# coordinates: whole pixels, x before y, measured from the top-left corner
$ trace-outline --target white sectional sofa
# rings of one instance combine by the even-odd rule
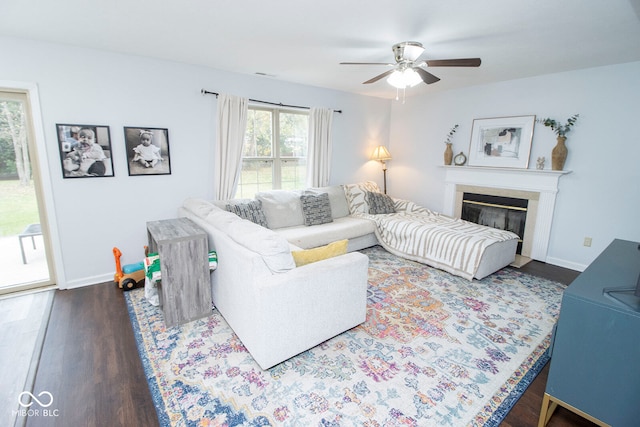
[[[365,321],[368,257],[355,251],[378,244],[395,254],[434,266],[469,279],[485,277],[514,261],[517,235],[465,222],[432,212],[408,201],[387,199],[396,213],[389,215],[372,215],[364,195],[379,191],[375,183],[367,182],[358,184],[313,188],[303,191],[274,190],[256,194],[255,199],[210,202],[199,199],[187,199],[179,210],[179,215],[190,218],[208,232],[210,248],[218,252],[219,267],[212,273],[212,292],[213,302],[260,366],[266,369]],[[345,239],[349,240],[346,254],[299,267],[294,266],[292,251],[314,248]],[[319,215],[310,215],[309,206],[303,207],[309,198],[314,203],[315,198],[324,199]],[[501,236],[496,239],[479,238],[475,235],[486,233]],[[256,223],[243,219],[228,210],[244,215]],[[429,247],[437,247],[437,257]]]
[[[361,253],[353,252],[297,267],[290,251],[300,249],[272,230],[253,223],[203,200],[187,199],[179,210],[179,216],[188,217],[207,231],[210,249],[217,250],[218,268],[211,273],[212,296],[214,304],[261,368],[267,369],[363,322],[366,317],[368,258]]]

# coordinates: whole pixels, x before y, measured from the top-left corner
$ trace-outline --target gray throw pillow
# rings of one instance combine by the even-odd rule
[[[246,219],[264,227],[268,227],[266,218],[259,200],[253,200],[246,203],[231,203],[226,205],[226,210],[230,212],[234,213],[244,219]]]
[[[385,194],[376,192],[366,192],[365,198],[369,207],[369,214],[388,214],[396,212],[395,205],[393,201],[390,197]]]
[[[328,194],[326,193],[322,193],[317,195],[307,194],[300,196],[305,224],[308,226],[316,225],[333,222],[331,207]]]

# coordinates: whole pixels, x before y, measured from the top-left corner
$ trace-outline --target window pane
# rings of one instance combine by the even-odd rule
[[[272,125],[272,112],[263,110],[249,109],[248,112],[247,127],[243,149],[243,157],[271,157],[273,152],[272,147],[272,136],[273,132]]]
[[[301,189],[305,187],[306,181],[306,159],[282,159],[281,164],[281,188],[287,190]]]
[[[306,181],[306,163],[308,136],[308,113],[302,112],[283,111],[276,109],[254,108],[250,107],[248,111],[248,120],[243,149],[243,159],[242,170],[239,184],[235,198],[253,198],[256,192],[274,189],[301,189],[305,187]]]
[[[253,198],[256,193],[260,191],[273,190],[273,161],[269,160],[253,159],[243,159],[240,179],[235,198]]]
[[[280,148],[280,157],[307,157],[308,127],[308,114],[285,112],[281,112],[279,115],[280,138],[279,136]]]

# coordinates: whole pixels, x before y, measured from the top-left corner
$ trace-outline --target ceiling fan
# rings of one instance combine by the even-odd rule
[[[479,67],[481,63],[481,58],[450,59],[436,60],[418,60],[421,55],[425,50],[421,43],[413,41],[408,41],[393,45],[392,49],[396,63],[376,63],[354,62],[341,62],[340,65],[381,65],[392,66],[393,68],[366,81],[362,84],[369,84],[374,83],[388,76],[388,82],[393,86],[399,89],[403,89],[409,86],[414,86],[421,82],[428,84],[437,83],[441,79],[427,71],[423,67]]]

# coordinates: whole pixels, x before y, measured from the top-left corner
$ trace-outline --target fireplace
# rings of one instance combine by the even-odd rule
[[[520,237],[517,247],[516,253],[521,255],[528,207],[528,200],[517,198],[464,192],[462,198],[461,219],[478,224],[512,232]]]
[[[535,235],[537,211],[540,193],[536,192],[499,188],[474,186],[461,184],[456,186],[456,200],[454,216],[463,219],[463,211],[477,212],[478,220],[471,219],[471,222],[511,231],[520,237],[518,245],[516,261],[513,265],[522,266],[532,259],[533,236]],[[484,211],[480,220],[480,211]],[[508,225],[507,217],[511,220]],[[465,194],[467,200],[465,204]]]
[[[559,178],[571,171],[560,171],[461,166],[445,166],[445,184],[443,213],[456,217],[462,217],[463,200],[465,193],[502,198],[519,199],[526,201],[526,212],[524,216],[524,230],[520,233],[516,232],[522,240],[516,265],[523,265],[529,259],[535,259],[546,263],[556,197],[558,192]]]

